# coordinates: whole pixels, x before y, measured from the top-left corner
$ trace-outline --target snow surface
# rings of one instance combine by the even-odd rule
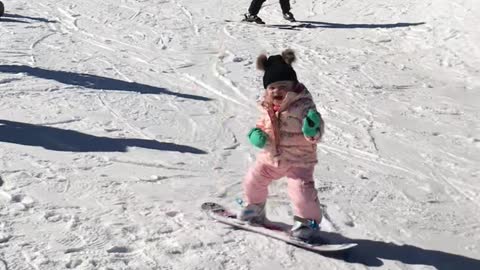
[[[198,0],[5,0],[6,12],[0,23],[0,269],[351,269],[480,270],[480,51],[480,0],[293,1],[293,11],[298,20],[309,21],[308,27],[286,28],[277,1],[267,1],[259,16],[275,27],[262,27],[236,22],[246,10],[250,1]],[[311,90],[327,125],[327,132],[318,152],[320,160],[315,172],[316,184],[326,214],[321,228],[332,233],[340,233],[360,245],[349,253],[325,256],[292,247],[281,242],[212,222],[199,209],[203,201],[215,201],[238,210],[235,199],[242,196],[241,181],[249,165],[254,161],[256,151],[245,138],[258,116],[254,102],[262,90],[261,73],[255,70],[255,59],[261,52],[278,53],[287,48],[295,49],[299,61],[294,65],[301,81]],[[268,212],[271,219],[288,223],[292,217],[284,180],[271,185]]]

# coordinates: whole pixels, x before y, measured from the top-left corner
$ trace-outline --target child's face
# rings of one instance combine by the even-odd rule
[[[294,81],[280,81],[269,84],[267,87],[267,95],[274,105],[280,105],[283,101],[288,92],[293,90],[294,85]]]

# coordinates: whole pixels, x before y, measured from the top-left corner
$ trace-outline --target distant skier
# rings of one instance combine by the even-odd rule
[[[248,12],[250,13],[244,14],[245,18],[244,20],[248,22],[254,22],[260,24],[265,24],[265,23],[259,16],[258,18],[258,14],[262,6],[262,4],[267,0],[252,0]],[[292,22],[296,21],[292,13],[290,12],[291,8],[290,4],[290,0],[280,0],[280,3],[283,14],[283,17],[287,20]]]
[[[296,73],[291,65],[295,60],[295,53],[291,50],[286,50],[280,55],[269,56],[261,55],[257,58],[257,68],[264,71],[263,80],[263,85],[266,90],[259,104],[261,115],[256,125],[248,134],[249,141],[255,146],[262,149],[257,156],[255,165],[250,168],[243,183],[245,205],[237,218],[251,223],[264,224],[266,220],[265,206],[268,194],[268,187],[271,182],[286,176],[288,180],[288,194],[293,204],[294,216],[294,224],[290,234],[295,238],[306,241],[318,230],[321,219],[321,212],[313,177],[314,168],[317,161],[317,144],[320,140],[324,131],[324,124],[321,116],[317,111],[311,95],[304,85],[298,82]]]

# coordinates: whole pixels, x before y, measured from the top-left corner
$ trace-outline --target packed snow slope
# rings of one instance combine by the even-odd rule
[[[199,0],[6,0],[6,15],[0,19],[0,270],[33,269],[353,269],[480,270],[480,52],[480,2],[476,0],[292,1],[293,12],[304,25],[292,26],[283,21],[278,1],[267,1],[259,15],[272,27],[260,27],[239,22],[250,1]],[[238,211],[235,199],[242,197],[242,178],[258,152],[247,141],[246,134],[258,117],[255,102],[262,90],[261,73],[255,69],[255,58],[261,53],[277,54],[289,47],[296,51],[298,60],[294,65],[300,80],[309,88],[326,123],[326,136],[318,151],[320,161],[315,170],[316,187],[325,212],[322,229],[360,244],[349,253],[326,256],[302,250],[268,238],[233,229],[209,220],[199,209],[203,201],[216,201]],[[291,209],[284,181],[277,181],[271,186],[267,212],[272,221],[291,222]]]

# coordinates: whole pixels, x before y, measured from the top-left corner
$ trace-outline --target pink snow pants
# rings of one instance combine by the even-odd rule
[[[257,161],[255,165],[251,167],[244,180],[243,185],[245,201],[249,204],[257,204],[266,202],[268,194],[268,186],[273,180],[277,180],[285,176],[288,178],[288,194],[293,205],[294,215],[307,219],[312,219],[320,223],[321,219],[321,212],[313,177],[314,166],[306,167],[300,167],[284,166],[276,167]]]

